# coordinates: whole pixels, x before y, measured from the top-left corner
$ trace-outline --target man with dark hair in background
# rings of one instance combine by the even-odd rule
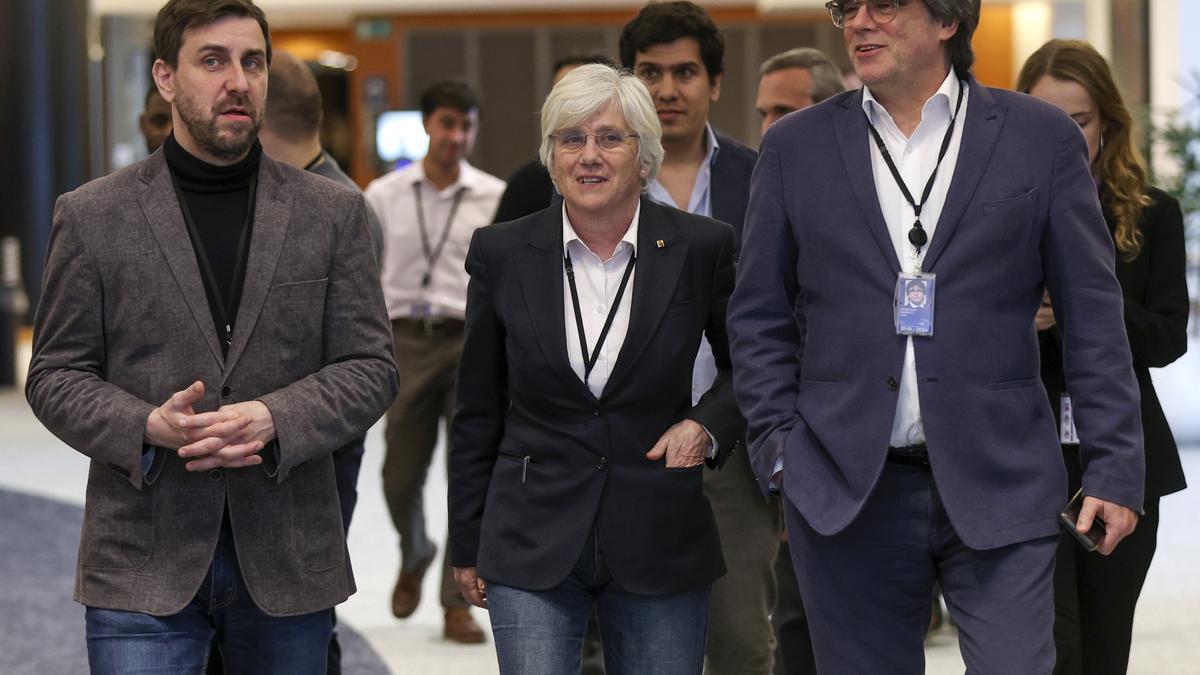
[[[557,195],[548,171],[539,158],[535,158],[516,170],[509,178],[493,219],[495,223],[511,221],[541,210],[551,205]],[[583,55],[573,54],[560,59],[554,64],[552,86],[557,83],[568,73],[582,65],[595,63],[617,67],[617,63],[607,56],[600,54]]]
[[[622,65],[632,69],[649,90],[661,125],[665,158],[656,177],[648,182],[648,196],[660,203],[728,223],[740,235],[756,153],[709,125],[710,106],[719,99],[724,68],[725,41],[708,12],[690,1],[648,3],[622,30],[619,47]],[[709,615],[710,626],[706,652],[708,673],[771,673],[775,640],[769,617],[775,594],[774,564],[779,544],[778,508],[764,499],[756,485],[745,454],[735,449],[721,471],[704,471],[705,492],[716,516],[727,573],[713,584]],[[695,423],[696,434],[708,434],[713,438],[740,436],[744,421],[736,405]],[[718,371],[708,342],[702,340],[693,375],[693,402],[710,387]]]
[[[157,85],[152,83],[144,99],[144,107],[138,118],[138,126],[145,140],[147,152],[152,153],[159,149],[172,131],[172,115],[171,104],[166,101],[158,90]]]
[[[465,83],[443,80],[424,91],[419,99],[430,148],[424,158],[372,181],[364,194],[383,224],[384,239],[382,282],[393,332],[395,358],[400,372],[401,390],[386,417],[383,487],[389,511],[400,538],[401,566],[391,602],[393,614],[400,619],[412,615],[420,602],[423,574],[437,558],[437,547],[426,532],[423,490],[442,421],[449,426],[455,400],[455,381],[461,353],[468,278],[464,265],[468,245],[475,230],[490,223],[505,183],[467,163],[478,133],[480,114],[477,96]],[[457,585],[445,555],[441,586],[445,639],[461,643],[479,643],[485,639]]]
[[[322,98],[316,77],[308,65],[291,53],[279,51],[274,54],[269,75],[269,96],[265,115],[259,138],[267,155],[285,163],[329,178],[357,191],[361,191],[353,180],[321,145],[320,130],[322,119]],[[360,444],[356,461],[344,463],[345,471],[338,469],[339,489],[348,488],[349,502],[343,501],[343,516],[348,528],[351,512],[356,501],[355,490],[362,449]],[[372,208],[367,205],[366,212],[368,228],[377,262],[382,256],[382,227]],[[334,455],[336,468],[342,452]]]
[[[821,102],[843,91],[844,87],[839,70],[830,58],[817,49],[803,47],[782,52],[767,59],[761,66],[755,106],[762,117],[761,133],[765,135],[767,129],[785,115]],[[775,674],[780,675],[815,675],[816,671],[807,616],[793,570],[786,534],[784,532],[774,566],[778,595],[770,618],[778,641],[775,656]]]
[[[784,115],[820,102],[842,92],[845,88],[839,69],[829,57],[817,49],[803,47],[786,51],[768,58],[761,66],[755,107],[762,119],[760,134],[765,134],[767,129]]]
[[[973,78],[971,37],[980,19],[980,0],[833,0],[826,5],[863,87],[788,116],[770,128],[761,145],[729,318],[736,394],[748,420],[752,461],[761,482],[782,490],[791,551],[820,672],[921,673],[934,584],[938,584],[956,621],[963,658],[970,673],[1050,673],[1055,666],[1053,572],[1066,474],[1056,427],[1039,374],[1039,342],[1032,322],[1048,288],[1065,337],[1067,387],[1078,396],[1076,417],[1084,451],[1083,505],[1073,527],[1086,532],[1098,517],[1108,531],[1098,549],[1108,555],[1134,528],[1143,501],[1144,468],[1138,394],[1124,327],[1122,292],[1113,271],[1114,254],[1078,125],[1050,103],[982,85]],[[894,300],[913,280],[925,283],[925,310],[907,311]]]
[[[154,32],[156,86],[172,107],[173,133],[151,157],[60,197],[55,212],[25,394],[37,417],[64,442],[91,458],[74,598],[84,606],[90,672],[104,674],[201,672],[214,639],[229,672],[325,673],[332,608],[356,590],[342,531],[331,453],[364,433],[383,414],[397,389],[383,299],[375,281],[361,195],[263,156],[256,138],[266,97],[271,48],[266,16],[248,0],[171,0],[158,12]]]
[[[293,54],[276,50],[269,70],[268,87],[269,95],[259,139],[267,155],[287,164],[331,179],[356,191],[361,191],[320,143],[320,126],[322,118],[322,99],[317,80],[309,66]],[[365,435],[334,451],[333,456],[334,471],[344,531],[348,532],[357,500],[357,482],[364,451]],[[364,204],[366,218],[375,256],[376,266],[381,255],[382,237],[381,227],[372,209]],[[328,671],[331,675],[341,673],[341,648],[337,638],[335,613],[334,618],[335,629],[329,644]],[[377,273],[371,277],[378,283]]]

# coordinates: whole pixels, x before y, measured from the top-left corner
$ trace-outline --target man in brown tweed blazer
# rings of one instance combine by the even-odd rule
[[[92,672],[201,672],[211,641],[217,640],[227,672],[324,673],[331,608],[354,592],[330,453],[364,433],[385,411],[398,390],[389,329],[359,194],[263,156],[257,140],[271,51],[266,19],[250,0],[171,0],[159,13],[155,28],[155,82],[173,109],[174,135],[148,159],[62,196],[56,205],[26,393],[35,414],[59,438],[91,459],[74,599],[84,604]]]

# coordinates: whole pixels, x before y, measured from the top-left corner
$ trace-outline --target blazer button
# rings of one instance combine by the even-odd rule
[[[228,386],[223,386],[220,392],[221,398],[228,398],[231,394],[231,388]]]
[[[894,377],[890,376],[887,379],[887,385],[889,390],[894,391],[898,390],[898,382]]]
[[[222,478],[222,471],[219,469],[211,469],[208,474],[211,481],[220,481]]]
[[[598,408],[593,410],[593,416],[597,417],[601,417],[602,413],[601,409]]]

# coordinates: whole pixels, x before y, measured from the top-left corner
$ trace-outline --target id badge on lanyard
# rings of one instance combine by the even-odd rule
[[[894,323],[897,334],[915,336],[934,336],[934,313],[936,290],[936,274],[918,273],[899,273],[894,295]]]
[[[1060,397],[1060,443],[1066,445],[1078,445],[1080,441],[1077,432],[1074,421],[1073,408],[1070,397],[1067,393],[1063,393]]]

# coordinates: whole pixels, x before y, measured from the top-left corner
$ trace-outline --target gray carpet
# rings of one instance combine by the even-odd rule
[[[83,608],[72,601],[75,562],[83,510],[78,506],[15,492],[0,490],[0,614],[4,628],[0,632],[0,673],[7,675],[63,675],[88,672],[84,635]],[[349,675],[387,675],[389,671],[369,645],[348,627],[341,623],[337,631],[343,652],[343,671]]]

